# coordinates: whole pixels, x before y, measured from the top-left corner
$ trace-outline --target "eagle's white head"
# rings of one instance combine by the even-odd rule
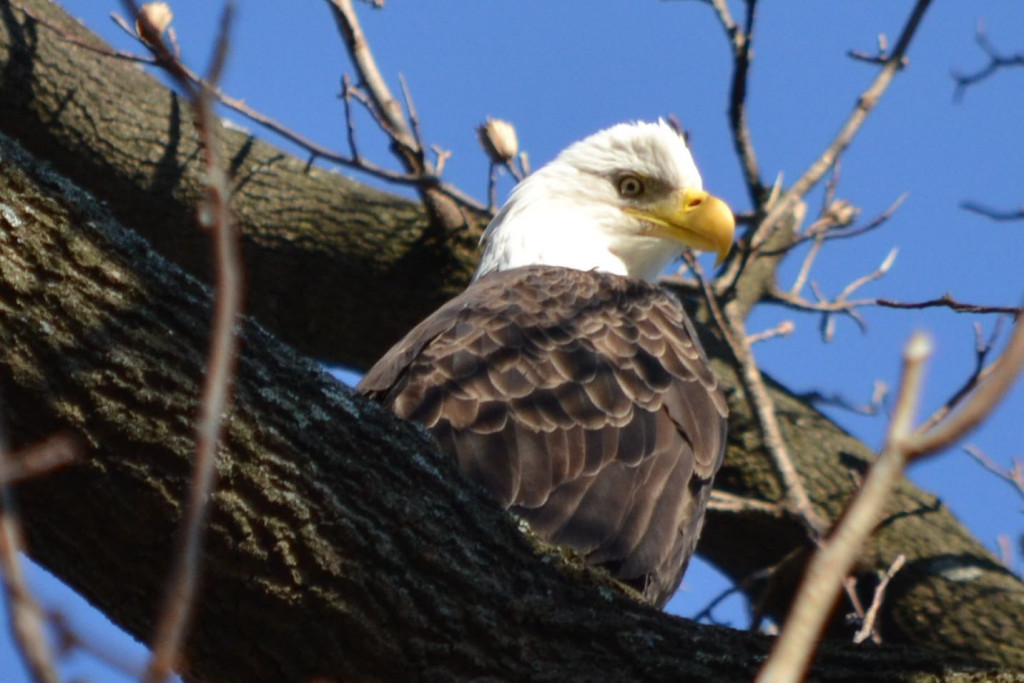
[[[703,191],[701,178],[682,136],[661,119],[656,123],[625,123],[603,130],[565,149],[555,159],[520,182],[482,236],[483,254],[474,279],[493,271],[538,264],[608,272],[654,281],[684,247],[714,251],[721,262],[731,247],[735,224],[732,212],[723,201]]]

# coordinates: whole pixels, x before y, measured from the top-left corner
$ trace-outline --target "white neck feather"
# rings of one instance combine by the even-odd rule
[[[622,124],[598,133],[564,150],[557,158],[525,179],[514,189],[507,203],[490,223],[482,238],[483,252],[474,280],[490,272],[530,265],[549,265],[585,270],[596,270],[654,281],[682,250],[680,243],[653,236],[651,226],[627,211],[616,189],[614,178],[625,170],[647,177],[657,177],[669,187],[701,187],[700,177],[682,138],[663,121],[651,124]]]
[[[594,270],[655,281],[671,261],[680,255],[681,249],[678,244],[668,240],[640,234],[640,222],[609,203],[583,203],[571,196],[561,197],[535,191],[541,187],[550,187],[541,176],[543,168],[521,183],[514,191],[510,199],[489,225],[482,238],[483,252],[473,281],[490,272],[531,265],[559,266],[581,270]],[[631,224],[636,224],[637,232],[623,229]]]

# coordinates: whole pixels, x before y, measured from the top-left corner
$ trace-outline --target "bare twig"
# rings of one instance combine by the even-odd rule
[[[904,368],[899,391],[884,448],[865,478],[862,486],[844,512],[837,525],[812,559],[785,625],[768,661],[759,674],[757,681],[787,682],[800,680],[806,668],[815,642],[833,603],[862,545],[872,531],[892,490],[908,460],[921,457],[953,443],[979,424],[1001,399],[1024,364],[1024,325],[1017,324],[1009,342],[986,381],[982,382],[960,409],[934,427],[914,430],[912,422],[919,400],[924,365],[931,352],[931,342],[922,334],[913,335],[904,352]]]
[[[774,405],[752,352],[742,317],[737,311],[734,302],[722,307],[706,278],[698,261],[688,252],[684,252],[684,259],[700,285],[712,316],[732,351],[740,371],[740,378],[757,417],[764,445],[781,479],[785,493],[785,507],[803,523],[811,539],[816,540],[823,534],[827,526],[815,509],[790,458],[775,414]]]
[[[742,513],[752,513],[777,518],[782,516],[784,511],[777,503],[739,496],[713,488],[707,508],[721,512]]]
[[[890,219],[910,194],[905,192],[898,197],[888,208],[865,224],[854,226],[837,222],[828,215],[836,209],[834,205],[844,201],[839,200],[817,221],[801,234],[795,237],[792,242],[776,249],[762,249],[759,253],[765,256],[772,256],[785,253],[806,242],[819,239],[827,241],[857,237],[881,227]]]
[[[795,203],[803,198],[824,176],[850,144],[890,84],[896,73],[903,67],[905,55],[926,11],[932,0],[917,0],[892,51],[888,56],[874,80],[858,98],[852,111],[830,144],[783,196],[770,206],[766,216],[743,238],[748,247],[727,269],[726,276],[732,288],[744,269],[751,254],[765,245]]]
[[[938,298],[915,302],[906,302],[883,298],[836,301],[827,300],[811,301],[776,288],[770,288],[762,299],[764,302],[782,305],[792,309],[810,312],[848,314],[858,308],[870,306],[898,309],[946,308],[959,313],[992,314],[1018,316],[1023,308],[1014,306],[984,305],[957,301],[948,293]]]
[[[1012,541],[1008,534],[999,534],[996,539],[999,551],[998,555],[1001,562],[1006,568],[1012,572],[1016,572],[1016,564],[1014,558],[1014,553]]]
[[[42,610],[27,586],[22,571],[19,555],[24,546],[19,518],[14,506],[9,485],[5,485],[0,488],[0,564],[2,568],[4,591],[15,644],[32,679],[37,683],[58,683],[59,679],[54,662],[52,652],[44,632],[45,619]]]
[[[145,679],[150,682],[163,681],[179,663],[179,655],[194,604],[199,577],[201,550],[210,497],[216,481],[216,453],[223,427],[222,418],[229,404],[232,380],[238,350],[237,323],[242,304],[243,288],[239,237],[228,208],[230,193],[229,179],[218,150],[217,121],[213,111],[213,85],[218,82],[226,60],[229,33],[233,14],[231,6],[226,6],[219,24],[219,31],[207,78],[196,83],[163,41],[160,30],[150,24],[146,11],[140,11],[132,0],[123,0],[127,11],[137,18],[140,32],[159,64],[189,96],[196,113],[196,123],[205,158],[206,180],[205,196],[199,209],[199,223],[213,232],[216,260],[216,295],[208,364],[196,428],[196,457],[174,559],[152,645],[152,654],[146,668]]]
[[[877,269],[866,275],[861,277],[847,285],[838,296],[837,300],[845,300],[858,289],[866,284],[877,280],[884,276],[891,268],[898,253],[898,248],[894,247],[889,253]]]
[[[748,344],[752,345],[759,342],[780,337],[785,337],[791,335],[795,329],[795,324],[789,320],[784,320],[774,327],[748,336],[747,340]]]
[[[847,52],[848,56],[853,59],[871,64],[880,65],[884,65],[890,58],[888,50],[888,39],[884,33],[878,35],[876,52],[873,54],[858,50],[851,50]],[[903,67],[907,62],[906,57],[903,57]]]
[[[734,147],[739,158],[752,204],[759,212],[765,199],[765,188],[760,178],[757,159],[747,119],[746,102],[748,79],[752,57],[751,49],[755,24],[757,0],[745,0],[746,12],[742,29],[732,18],[727,3],[723,0],[712,0],[711,4],[728,39],[733,53],[733,69],[730,90],[728,115]]]
[[[936,307],[944,307],[960,313],[1000,314],[1020,315],[1022,307],[974,304],[957,301],[948,293],[938,298],[917,302],[904,302],[883,298],[871,300],[865,305],[874,305],[887,308],[904,309],[920,309]]]
[[[972,201],[964,201],[959,205],[963,209],[981,215],[995,221],[1006,222],[1012,222],[1024,220],[1024,207],[1016,209],[1006,210],[1002,210],[994,209]]]
[[[985,66],[974,72],[967,74],[954,70],[951,75],[955,82],[954,101],[960,101],[968,88],[988,78],[1000,70],[1017,67],[1024,67],[1024,53],[1005,55],[995,47],[989,39],[983,23],[979,22],[976,32],[975,40],[989,60]]]
[[[694,621],[706,621],[710,623],[718,623],[713,617],[713,612],[720,604],[733,595],[739,593],[748,594],[751,588],[757,584],[769,581],[780,565],[770,567],[753,572],[725,590],[715,597],[703,608],[690,618]]]
[[[376,63],[350,0],[328,0],[337,25],[359,74],[361,83],[365,86],[373,104],[373,108],[381,117],[386,130],[394,142],[401,146],[414,157],[423,151],[419,148],[412,130],[405,118],[402,108],[392,94]]]
[[[913,428],[913,417],[919,402],[925,361],[931,355],[931,342],[923,334],[915,334],[908,343],[904,352],[904,368],[897,400],[885,445],[879,457],[870,469],[861,488],[850,503],[840,521],[812,558],[790,612],[769,658],[756,679],[761,683],[778,683],[795,682],[802,679],[822,627],[864,541],[872,532],[893,488],[902,474],[906,458],[904,446]]]
[[[733,595],[744,594],[751,585],[740,582],[731,585],[712,599],[707,605],[689,618],[695,622],[699,622],[710,623],[718,625],[730,625],[719,621],[714,618],[713,612],[720,604]]]
[[[402,86],[412,123],[407,120],[402,107],[392,94],[378,67],[353,6],[351,0],[326,0],[342,38],[359,75],[359,80],[369,97],[370,107],[381,127],[391,140],[393,150],[408,174],[418,179],[414,184],[435,224],[446,230],[457,229],[466,224],[466,218],[458,205],[479,207],[477,203],[452,188],[441,185],[435,168],[428,158],[411,96],[404,82]]]
[[[826,405],[841,408],[861,415],[870,416],[878,414],[881,410],[883,402],[888,390],[887,384],[877,379],[874,384],[874,388],[870,402],[866,404],[858,404],[840,395],[834,394],[825,394],[819,391],[811,391],[797,394],[798,398],[813,405]]]
[[[805,285],[812,266],[820,252],[825,240],[824,232],[820,232],[814,237],[814,241],[804,258],[799,271],[789,292],[791,294],[795,296],[799,295]]]
[[[63,41],[97,54],[116,59],[153,65],[157,62],[154,58],[114,49],[105,46],[100,47],[66,33],[62,28],[17,2],[10,2],[11,6],[31,19],[36,23],[47,28],[57,34]],[[116,18],[113,21],[137,38],[128,26]]]
[[[884,601],[885,591],[889,583],[895,575],[905,564],[905,555],[899,554],[888,569],[881,577],[875,589],[872,602],[864,617],[861,627],[854,636],[853,642],[858,644],[870,637],[877,644],[881,644],[881,638],[875,630],[875,625],[880,608]]]
[[[60,680],[55,666],[53,654],[45,633],[46,615],[30,590],[23,574],[19,553],[24,550],[23,533],[12,489],[13,483],[49,472],[68,463],[77,456],[78,449],[72,438],[64,435],[53,436],[41,443],[29,447],[16,454],[10,453],[6,435],[0,423],[0,518],[0,573],[2,577],[5,600],[14,642],[31,679],[36,683],[56,683]]]
[[[787,508],[802,520],[812,540],[819,539],[828,526],[815,509],[789,454],[776,417],[774,405],[752,352],[741,316],[734,305],[730,304],[723,309],[733,337],[737,342],[734,348],[740,368],[740,376],[746,393],[754,408],[764,445],[783,483]]]
[[[836,136],[827,148],[772,208],[770,212],[756,229],[756,233],[751,243],[755,249],[766,242],[782,217],[796,200],[803,198],[821,179],[848,146],[891,82],[896,73],[903,67],[905,55],[931,0],[917,0],[892,52],[884,62],[882,68],[872,83],[858,98],[854,109]]]
[[[91,634],[82,632],[74,628],[63,613],[58,611],[51,611],[48,615],[49,623],[56,635],[60,654],[64,656],[73,651],[77,651],[87,654],[111,669],[120,672],[126,676],[135,679],[140,678],[143,674],[141,667],[134,663],[117,651],[98,642]]]
[[[883,261],[879,268],[847,285],[834,300],[830,300],[822,294],[816,282],[811,282],[811,287],[818,301],[810,303],[797,294],[798,290],[782,291],[775,284],[769,287],[763,299],[807,310],[813,310],[822,313],[821,328],[824,341],[831,341],[834,333],[834,313],[840,313],[851,317],[862,329],[866,329],[866,323],[856,309],[860,305],[866,305],[862,302],[850,302],[849,297],[861,287],[884,276],[890,269],[898,252],[894,247]],[[805,261],[794,287],[801,287],[812,257]],[[812,247],[811,255],[816,253]]]
[[[936,425],[920,429],[908,440],[905,448],[909,458],[918,459],[955,443],[980,423],[1010,388],[1024,365],[1024,325],[1018,320],[1007,346],[999,357],[992,365],[992,369],[987,378],[981,382],[958,410]]]
[[[488,185],[487,189],[488,205],[489,211],[496,213],[498,209],[498,202],[497,185],[499,168],[498,164],[492,162],[489,164]]]
[[[997,319],[992,332],[986,340],[984,336],[980,323],[975,323],[975,366],[973,372],[942,406],[935,410],[929,418],[923,422],[919,429],[923,431],[931,428],[942,420],[959,405],[964,398],[970,394],[978,384],[986,379],[992,371],[993,365],[986,365],[987,358],[993,349],[1002,328],[1002,317]]]
[[[59,679],[54,662],[53,654],[44,632],[45,615],[30,590],[24,578],[19,554],[24,548],[21,524],[10,483],[0,483],[0,570],[10,624],[15,645],[34,683],[58,683]],[[10,456],[6,433],[0,424],[0,469],[7,469]]]
[[[21,449],[18,453],[8,454],[0,463],[0,485],[16,484],[51,472],[67,465],[81,455],[76,441],[68,435],[59,434],[48,438],[43,442]]]
[[[353,147],[351,155],[344,155],[317,143],[278,121],[250,107],[242,99],[231,97],[215,86],[212,93],[221,104],[252,122],[308,152],[312,160],[321,159],[396,184],[414,186],[429,185],[466,207],[486,214],[487,207],[457,188],[440,180],[440,171],[432,174],[402,172],[386,168],[360,156]],[[60,27],[16,4],[11,4],[35,21],[53,31],[65,42],[108,57],[162,67],[159,58],[94,46],[69,34]],[[142,42],[132,27],[119,16],[113,14],[112,19],[131,37]],[[178,66],[182,74],[188,76],[194,86],[201,86],[201,78],[179,62]],[[351,119],[346,119],[350,122],[349,141],[352,148]]]
[[[1008,469],[1002,467],[996,463],[977,447],[972,445],[968,445],[963,448],[968,454],[985,468],[1010,485],[1024,499],[1024,461],[1019,458],[1014,458],[1012,466]]]
[[[343,101],[345,114],[346,126],[346,135],[349,146],[349,152],[354,162],[360,162],[361,158],[356,141],[354,116],[352,104],[353,94],[353,88],[350,77],[346,73],[342,77],[342,88],[340,96]]]

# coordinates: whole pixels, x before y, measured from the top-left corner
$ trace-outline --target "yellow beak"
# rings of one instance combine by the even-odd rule
[[[687,189],[672,194],[668,200],[647,208],[626,208],[627,212],[661,228],[660,235],[677,241],[690,248],[715,252],[717,256],[716,265],[720,264],[731,250],[735,228],[735,221],[732,211],[724,201],[702,190]]]

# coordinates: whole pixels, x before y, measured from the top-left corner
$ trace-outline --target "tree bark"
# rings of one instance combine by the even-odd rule
[[[428,312],[461,290],[474,269],[479,231],[468,230],[443,235],[431,229],[425,210],[417,203],[365,187],[341,175],[311,165],[234,128],[222,128],[223,153],[234,179],[232,209],[243,231],[251,313],[296,348],[326,362],[365,368]],[[16,4],[1,0],[0,11],[0,128],[108,204],[121,222],[137,228],[163,254],[195,276],[207,280],[210,268],[206,233],[196,228],[195,205],[202,192],[203,168],[190,107],[136,65],[91,52],[62,39],[50,28],[25,18],[18,5],[64,29],[71,36],[101,48],[108,47],[49,1],[35,0]],[[477,226],[481,217],[468,215]]]
[[[708,680],[749,679],[766,647],[762,639],[659,615],[565,574],[581,572],[574,563],[538,562],[511,523],[464,483],[417,430],[401,425],[345,392],[250,322],[223,459],[204,577],[204,597],[189,651],[190,671],[204,680],[294,680],[321,673],[336,678],[474,677],[565,678],[621,672],[621,679],[681,678],[688,672]],[[207,292],[119,227],[51,172],[38,171],[9,147],[3,153],[0,223],[0,378],[10,429],[18,444],[67,428],[81,436],[90,457],[79,466],[25,487],[26,519],[34,556],[140,638],[150,633],[188,469],[209,307]],[[422,316],[464,285],[472,266],[475,233],[438,236],[417,205],[313,168],[248,136],[225,129],[224,144],[238,188],[232,204],[243,228],[252,315],[303,353],[363,368]],[[199,196],[200,158],[188,108],[136,67],[74,47],[0,0],[0,128],[106,204],[119,221],[141,232],[156,250],[200,278],[208,271],[207,236],[194,227],[192,202]],[[931,496],[906,483],[860,567],[863,587],[901,551],[909,562],[891,585],[881,626],[887,642],[909,643],[1024,668],[1024,585],[1004,568]],[[862,470],[871,451],[776,384],[773,388],[785,435],[814,502],[833,520],[854,487],[849,472]],[[699,551],[737,580],[808,544],[796,520],[712,512]],[[728,459],[717,485],[739,495],[773,501],[782,495],[726,352],[709,340],[717,371],[729,389],[732,414]],[[836,645],[827,647],[816,671],[825,680],[864,680],[841,671],[852,662],[885,676],[947,671],[937,658]],[[800,558],[748,593],[781,619],[802,565]],[[26,0],[33,13],[99,44],[49,2]]]

